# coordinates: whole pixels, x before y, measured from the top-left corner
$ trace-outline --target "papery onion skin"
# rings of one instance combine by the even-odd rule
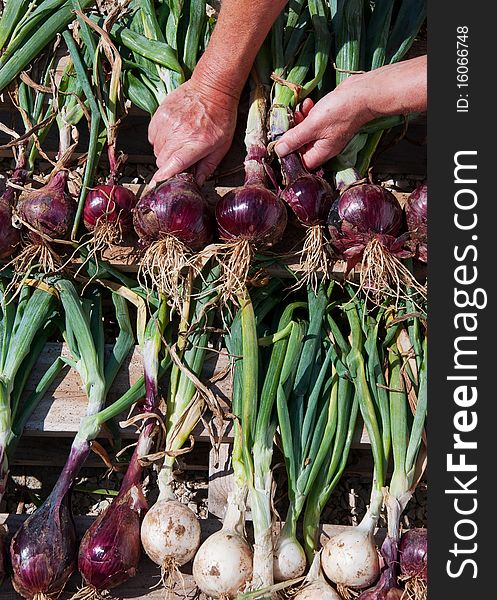
[[[63,170],[58,172],[47,185],[23,195],[18,202],[16,210],[22,220],[35,230],[27,229],[27,235],[33,242],[38,243],[41,237],[36,234],[36,230],[52,239],[68,239],[76,212],[76,203],[73,197],[66,190],[67,171]]]
[[[413,577],[418,577],[427,583],[428,577],[428,546],[427,533],[426,529],[414,528],[406,532],[402,535],[399,549],[400,557],[400,570],[402,578]]]
[[[137,202],[137,197],[133,192],[124,186],[118,185],[105,184],[97,186],[89,191],[86,197],[83,212],[84,225],[89,231],[93,231],[99,223],[113,223],[117,225],[122,233],[128,233],[133,230],[133,215],[132,211]]]
[[[336,254],[347,261],[348,270],[352,269],[362,258],[363,252],[370,241],[376,240],[393,255],[399,258],[408,258],[412,253],[405,249],[405,240],[402,234],[403,222],[403,213],[399,203],[393,194],[381,186],[373,184],[359,184],[352,186],[345,190],[332,206],[327,221],[331,244]]]
[[[192,251],[199,251],[208,244],[212,238],[213,232],[212,216],[199,188],[192,175],[188,174],[180,174],[160,184],[141,198],[134,209],[133,220],[135,230],[144,243],[148,243],[162,239],[168,235],[176,237]]]
[[[234,531],[223,529],[209,537],[201,546],[195,556],[193,564],[193,577],[200,590],[212,597],[235,598],[246,586],[252,580],[253,566],[253,555],[249,544],[243,537]]]
[[[252,184],[241,187],[231,191],[219,200],[215,209],[215,215],[220,237],[226,241],[233,241],[239,239],[248,240],[261,247],[270,247],[280,240],[285,230],[287,223],[287,213],[283,202],[273,193],[261,185]]]
[[[169,561],[177,566],[182,566],[193,559],[200,544],[201,529],[197,518],[191,509],[177,500],[159,499],[146,514],[141,527],[141,539],[143,547],[148,556],[157,564],[162,567]]]
[[[328,214],[337,195],[336,191],[323,178],[310,174],[305,174],[298,177],[285,187],[281,194],[282,198],[290,207],[301,223],[307,226],[321,225],[325,223]]]
[[[53,492],[38,510],[26,520],[11,541],[11,559],[13,571],[12,583],[16,591],[22,596],[30,600],[39,593],[57,595],[63,588],[76,565],[77,542],[74,524],[69,506],[69,498],[67,494],[61,500]]]
[[[20,230],[13,226],[12,221],[12,208],[2,197],[0,200],[0,261],[9,258],[14,252],[20,241]]]
[[[147,505],[140,485],[132,487],[116,497],[108,509],[98,517],[86,532],[80,544],[78,563],[78,568],[87,584],[99,591],[112,589],[136,575],[141,555],[140,532],[141,518],[140,513],[145,509]]]
[[[414,253],[414,256],[423,262],[427,263],[428,258],[427,245],[427,207],[428,189],[426,183],[422,183],[411,193],[405,207],[407,224],[410,238],[408,244]]]
[[[294,596],[295,600],[341,600],[341,598],[335,590],[323,580],[318,580],[306,586]]]

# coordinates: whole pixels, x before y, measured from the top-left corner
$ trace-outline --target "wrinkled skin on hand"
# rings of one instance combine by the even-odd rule
[[[196,84],[194,80],[189,80],[167,96],[152,118],[149,128],[149,140],[154,149],[158,170],[154,176],[154,181],[158,182],[163,181],[179,173],[184,172],[194,165],[196,179],[200,185],[211,175],[229,149],[233,136],[236,122],[238,99],[222,91]]]

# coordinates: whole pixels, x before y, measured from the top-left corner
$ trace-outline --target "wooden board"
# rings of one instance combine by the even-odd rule
[[[133,598],[135,600],[163,600],[167,597],[171,600],[178,598],[195,598],[199,600],[208,600],[204,594],[195,595],[197,591],[191,573],[191,564],[185,566],[181,571],[181,578],[178,578],[174,591],[167,595],[162,587],[157,585],[159,581],[158,567],[147,558],[143,557],[140,564],[139,574],[120,587],[113,591],[113,597],[121,599]],[[26,517],[25,515],[14,515],[0,514],[0,525],[5,524],[9,536],[13,535]],[[221,522],[217,519],[200,520],[202,531],[202,539],[206,539],[210,535],[221,528]],[[332,536],[344,530],[347,526],[331,525],[325,525],[321,528],[320,543],[324,544]],[[81,584],[81,577],[75,573],[66,586],[66,591],[58,598],[61,600],[68,600]],[[13,590],[11,582],[7,580],[0,589],[0,600],[19,600],[20,596]],[[75,517],[77,534],[81,537],[93,520],[91,517]],[[376,542],[380,545],[385,536],[386,531],[382,529],[377,531]],[[279,530],[280,526],[276,525],[275,531]]]

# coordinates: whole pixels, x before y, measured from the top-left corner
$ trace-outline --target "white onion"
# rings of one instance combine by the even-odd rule
[[[252,577],[252,566],[253,556],[250,546],[244,537],[233,531],[224,529],[210,536],[199,549],[193,563],[193,576],[197,585],[202,592],[214,598],[224,597],[233,598],[249,583]]]
[[[378,579],[380,572],[379,560],[371,528],[360,526],[350,527],[333,537],[327,542],[322,551],[321,562],[324,573],[330,580],[338,584],[355,589],[360,589],[370,586]]]
[[[341,598],[335,590],[323,580],[317,580],[306,586],[294,596],[295,600],[341,600]]]
[[[278,582],[282,582],[298,578],[304,573],[307,563],[305,553],[300,543],[294,538],[280,535],[277,542],[274,554],[273,565],[274,579]]]
[[[200,544],[201,529],[197,518],[193,512],[185,505],[176,500],[166,499],[159,499],[148,511],[143,521],[141,529],[141,539],[145,552],[154,562],[162,567],[166,566],[169,561],[176,566],[182,566],[193,558]]]

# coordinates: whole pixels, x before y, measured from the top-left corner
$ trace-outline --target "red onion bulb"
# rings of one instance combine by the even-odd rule
[[[12,221],[12,209],[10,205],[2,199],[0,199],[0,261],[9,258],[13,253],[20,240],[20,230],[13,226]]]
[[[59,171],[48,184],[21,197],[17,205],[17,211],[22,221],[28,224],[34,231],[28,228],[27,235],[34,243],[38,243],[40,239],[36,232],[37,231],[53,239],[68,239],[76,211],[76,203],[73,197],[66,190],[67,171]]]
[[[427,583],[428,577],[427,563],[428,557],[428,550],[427,529],[415,528],[407,531],[402,535],[399,549],[400,555],[400,571],[403,579],[416,577]]]
[[[422,183],[410,194],[405,208],[408,228],[410,237],[408,244],[416,257],[423,262],[427,262],[427,193],[427,183]]]
[[[327,216],[336,197],[336,193],[330,185],[330,184],[320,177],[312,174],[305,174],[298,177],[286,186],[281,195],[283,199],[291,208],[301,223],[307,226],[322,225],[326,220]]]
[[[134,211],[133,219],[135,230],[143,242],[148,243],[172,236],[184,243],[188,248],[194,251],[202,249],[212,238],[212,221],[207,204],[201,193],[200,189],[191,174],[180,174],[162,183],[142,197],[138,202]]]
[[[220,236],[224,241],[245,240],[252,242],[257,246],[270,247],[281,239],[287,224],[287,213],[283,202],[273,193],[261,185],[252,185],[243,186],[231,191],[220,199],[216,205],[215,214]]]
[[[132,211],[138,201],[135,194],[124,186],[107,184],[100,185],[89,191],[86,198],[83,213],[83,218],[85,226],[89,231],[93,231],[97,227],[99,223],[104,223],[115,224],[122,233],[127,233],[133,230],[133,218]]]

